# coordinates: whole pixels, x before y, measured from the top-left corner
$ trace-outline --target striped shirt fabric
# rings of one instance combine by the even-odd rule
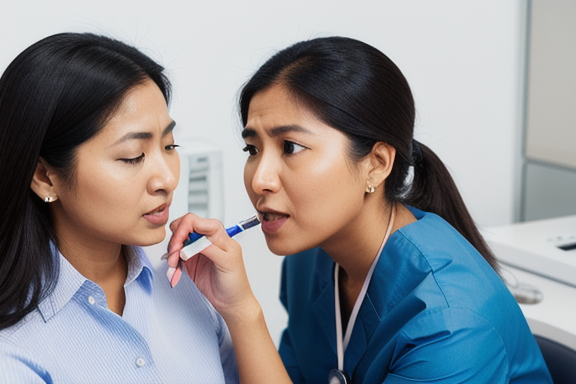
[[[52,294],[42,301],[38,308],[14,326],[0,331],[0,384],[29,383],[228,383],[239,382],[236,362],[229,332],[222,318],[188,278],[184,278],[175,288],[171,288],[165,276],[166,268],[165,262],[153,267],[142,248],[131,247],[128,258],[128,273],[125,288],[126,302],[122,317],[108,309],[105,294],[99,286],[84,277],[60,254],[60,277]]]

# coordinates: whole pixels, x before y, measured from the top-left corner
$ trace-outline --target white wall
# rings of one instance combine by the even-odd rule
[[[524,2],[520,0],[485,1],[481,0],[275,1],[159,1],[52,1],[0,0],[0,72],[24,47],[49,34],[66,31],[89,31],[111,35],[141,48],[168,68],[174,84],[175,97],[170,111],[178,124],[178,137],[197,138],[220,145],[224,149],[225,203],[225,223],[230,224],[247,217],[253,210],[244,192],[242,173],[244,159],[235,104],[237,91],[258,66],[276,50],[300,40],[318,36],[343,35],[363,40],[381,49],[393,59],[404,72],[413,89],[418,109],[417,138],[434,149],[450,168],[474,218],[482,226],[508,224],[516,220],[518,213],[521,115],[524,54]],[[281,259],[267,252],[260,230],[239,234],[254,289],[264,308],[271,331],[276,339],[286,319],[277,299],[278,272]]]

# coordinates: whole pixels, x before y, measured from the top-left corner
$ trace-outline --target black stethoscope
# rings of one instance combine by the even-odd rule
[[[352,331],[361,305],[364,299],[375,268],[377,264],[383,249],[391,233],[395,217],[395,204],[391,210],[388,226],[384,239],[376,256],[371,265],[361,290],[354,305],[346,330],[344,337],[342,335],[342,324],[340,303],[339,294],[339,266],[337,263],[334,270],[335,308],[336,334],[337,347],[338,369],[333,369],[329,372],[328,381],[329,384],[346,384],[350,383],[350,378],[344,370],[344,353],[349,343]]]

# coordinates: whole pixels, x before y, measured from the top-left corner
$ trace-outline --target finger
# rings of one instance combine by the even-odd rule
[[[204,246],[211,244],[210,238],[214,236],[217,238],[226,237],[227,234],[222,224],[219,220],[202,218],[195,215],[186,215],[178,225],[171,240],[169,249],[171,253],[181,248],[181,242],[186,241],[190,232],[195,232],[199,234],[204,235],[205,239],[201,238],[191,246],[193,248],[187,250],[187,254],[191,256],[190,252],[194,252],[193,249],[198,248],[199,253],[203,248],[202,243],[206,243]]]
[[[168,246],[168,250],[170,254],[177,252],[181,249],[184,242],[188,239],[188,234],[194,231],[195,221],[199,217],[191,213],[189,213],[184,216],[175,220],[170,224],[170,228],[173,233]]]
[[[182,269],[180,265],[179,266],[174,269],[175,268],[169,268],[167,274],[167,276],[170,282],[171,287],[173,288],[176,286],[180,279],[182,274]]]
[[[182,266],[185,271],[193,282],[195,282],[196,272],[197,267],[198,263],[198,257],[193,257],[182,263]]]
[[[176,268],[177,267],[180,256],[179,255],[179,251],[175,251],[177,252],[167,253],[162,256],[162,259],[166,259],[167,261],[168,266],[172,268]]]
[[[243,270],[242,250],[240,244],[225,234],[223,235],[213,236],[210,238],[216,242],[203,250],[201,254],[212,261],[218,270],[227,272],[234,271],[238,271],[239,268]],[[219,241],[216,241],[215,237],[218,237]]]
[[[180,217],[174,220],[170,223],[169,227],[171,231],[174,231],[175,228],[177,228],[182,219],[182,217]]]

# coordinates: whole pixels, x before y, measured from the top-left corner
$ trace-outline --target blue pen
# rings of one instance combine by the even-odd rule
[[[241,232],[245,230],[253,227],[259,224],[260,222],[256,215],[254,215],[248,219],[241,221],[234,226],[226,229],[226,231],[230,237],[232,237]],[[185,241],[183,246],[185,247],[195,242],[204,236],[204,235],[193,232],[188,235],[188,240]]]

